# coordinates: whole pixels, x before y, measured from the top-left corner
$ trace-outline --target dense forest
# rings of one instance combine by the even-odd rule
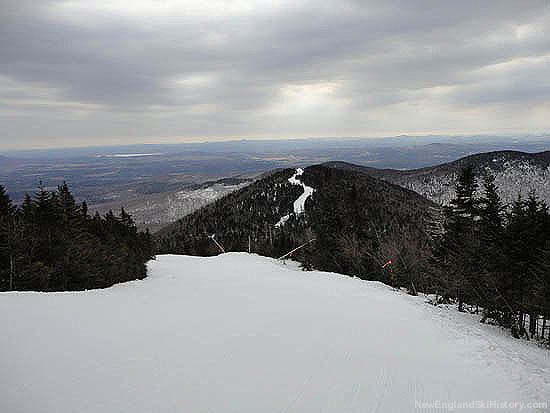
[[[466,166],[462,171],[456,185],[456,196],[448,207],[444,208],[442,233],[434,239],[431,266],[435,291],[441,296],[440,300],[456,300],[459,310],[464,311],[468,305],[483,309],[483,321],[490,321],[509,328],[515,337],[545,337],[550,327],[548,320],[550,316],[550,213],[546,204],[538,199],[533,191],[526,200],[519,197],[511,205],[503,205],[499,197],[493,176],[487,172],[481,178],[483,196],[479,197],[475,195],[479,184],[472,166]]]
[[[23,203],[17,207],[13,205],[3,186],[0,185],[0,291],[19,290],[55,291],[81,290],[107,287],[117,283],[146,277],[146,262],[153,258],[154,243],[149,233],[138,232],[132,218],[123,209],[118,217],[111,212],[102,217],[97,214],[90,216],[85,202],[77,205],[67,185],[63,184],[55,191],[48,191],[42,185],[33,197],[27,195]]]
[[[318,165],[307,168],[303,176],[303,181],[317,190],[307,206],[306,215],[312,233],[317,240],[313,248],[304,249],[299,257],[309,267],[356,276],[364,279],[382,281],[394,286],[421,287],[426,282],[420,266],[427,258],[429,238],[428,230],[431,219],[430,210],[436,205],[412,191],[372,177],[365,174]],[[383,267],[390,259],[393,265]]]

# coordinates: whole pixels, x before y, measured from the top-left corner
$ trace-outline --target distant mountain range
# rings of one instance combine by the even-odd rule
[[[344,162],[328,162],[323,165],[332,168],[348,170],[360,173],[390,182],[412,190],[437,203],[447,204],[454,196],[454,186],[460,170],[467,165],[472,165],[478,174],[480,184],[484,171],[489,171],[495,176],[497,185],[502,199],[505,203],[512,203],[520,193],[522,197],[526,197],[533,190],[539,198],[550,204],[550,151],[535,153],[529,153],[514,151],[496,151],[467,156],[452,162],[430,167],[409,170],[381,169],[356,165]]]

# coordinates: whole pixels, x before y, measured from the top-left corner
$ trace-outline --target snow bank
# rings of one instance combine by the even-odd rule
[[[295,174],[287,180],[294,185],[300,185],[303,187],[304,191],[300,197],[294,202],[293,206],[294,210],[294,214],[297,216],[301,214],[305,211],[305,203],[308,198],[313,194],[314,190],[313,188],[306,185],[297,178],[297,177],[302,175],[304,171],[302,168],[297,168]],[[289,214],[282,217],[275,225],[275,227],[279,227],[285,224],[288,219],[290,218],[290,214]]]
[[[78,293],[0,293],[0,403],[4,412],[402,412],[439,411],[415,408],[415,402],[448,401],[550,401],[550,353],[525,342],[512,339],[498,329],[479,324],[474,317],[425,304],[423,299],[395,292],[383,284],[326,273],[296,271],[267,258],[241,253],[230,253],[215,257],[161,256],[149,265],[151,277],[102,290]]]

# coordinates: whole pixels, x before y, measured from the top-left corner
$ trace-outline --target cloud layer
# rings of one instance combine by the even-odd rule
[[[79,0],[57,1],[2,0],[0,10],[0,149],[33,147],[157,141],[162,142],[226,137],[375,136],[408,133],[503,133],[547,131],[550,102],[550,12],[549,1],[391,1],[265,1]]]

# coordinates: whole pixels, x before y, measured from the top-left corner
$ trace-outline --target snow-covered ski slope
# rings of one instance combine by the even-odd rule
[[[303,187],[304,191],[296,200],[293,205],[294,214],[297,216],[301,214],[305,211],[305,203],[308,198],[313,194],[314,188],[308,186],[297,178],[302,175],[304,171],[302,168],[297,168],[294,175],[288,179],[288,182],[294,185],[298,185]],[[275,227],[279,227],[285,224],[290,217],[290,213],[280,218],[280,220],[275,224]]]
[[[411,297],[376,282],[367,282],[335,274],[299,271],[291,265],[284,266],[271,259],[243,253],[230,253],[215,257],[160,256],[150,264],[150,277],[103,290],[75,293],[0,293],[0,403],[2,412],[376,412],[412,412],[445,410],[415,408],[415,402],[450,401],[462,402],[481,401],[546,402],[550,400],[550,353],[524,341],[515,340],[494,327],[479,324],[474,316],[425,304],[422,297]]]

